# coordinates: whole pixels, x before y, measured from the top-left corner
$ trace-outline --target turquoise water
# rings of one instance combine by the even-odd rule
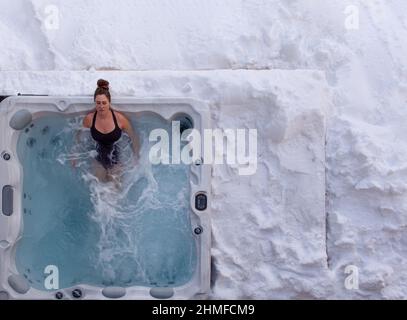
[[[57,266],[59,273],[59,288],[67,288],[81,283],[99,286],[178,286],[190,281],[196,266],[196,244],[191,230],[190,211],[189,168],[185,165],[151,165],[148,160],[148,149],[153,144],[148,141],[149,132],[155,128],[165,128],[171,134],[170,124],[157,115],[151,114],[133,115],[130,119],[142,143],[140,164],[136,166],[131,165],[132,153],[127,135],[123,135],[119,143],[121,151],[121,161],[126,169],[122,179],[122,190],[117,190],[112,182],[102,183],[97,180],[92,171],[92,159],[94,155],[95,145],[88,130],[82,130],[79,143],[74,143],[74,132],[81,127],[82,117],[69,118],[56,114],[49,114],[33,121],[19,136],[17,148],[19,159],[23,167],[23,187],[22,202],[24,227],[22,238],[17,244],[16,263],[19,272],[26,277],[33,287],[44,290],[45,268],[49,265]],[[71,159],[76,159],[78,168],[71,167]]]

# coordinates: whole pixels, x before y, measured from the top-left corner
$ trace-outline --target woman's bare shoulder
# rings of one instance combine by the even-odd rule
[[[114,110],[115,114],[116,115],[121,119],[128,119],[128,118],[124,113]]]
[[[129,122],[129,120],[127,116],[122,113],[118,111],[114,111],[116,116],[117,116],[117,117],[119,124],[122,128],[127,126],[127,125]]]
[[[92,124],[92,119],[95,112],[94,111],[89,113],[88,113],[83,120],[83,126],[87,128],[90,128]]]

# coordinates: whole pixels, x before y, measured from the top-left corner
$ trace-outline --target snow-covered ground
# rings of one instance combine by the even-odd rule
[[[257,173],[252,176],[239,176],[233,167],[216,165],[213,171],[212,200],[213,243],[212,298],[328,298],[407,298],[407,144],[403,138],[407,133],[407,72],[407,2],[400,0],[206,0],[120,0],[105,2],[93,0],[0,0],[0,37],[2,44],[0,52],[0,93],[92,94],[97,78],[104,77],[111,81],[113,95],[188,96],[206,100],[211,108],[213,128],[258,128],[259,161]],[[359,270],[359,289],[349,290],[345,287],[345,268],[352,265]],[[358,15],[359,25],[354,24]]]

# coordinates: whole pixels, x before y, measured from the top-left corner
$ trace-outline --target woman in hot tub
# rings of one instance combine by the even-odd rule
[[[90,129],[92,138],[96,141],[96,147],[97,155],[93,162],[94,172],[98,179],[102,182],[114,181],[117,188],[118,178],[122,173],[122,166],[119,160],[119,149],[117,143],[122,135],[122,131],[125,131],[131,139],[135,161],[139,156],[139,140],[133,129],[130,121],[121,113],[112,109],[111,104],[111,97],[109,89],[109,82],[100,78],[97,83],[97,88],[94,94],[95,110],[86,115],[83,121],[83,126]]]

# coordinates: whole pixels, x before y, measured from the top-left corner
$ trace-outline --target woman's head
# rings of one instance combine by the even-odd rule
[[[103,79],[99,79],[97,82],[97,88],[95,91],[94,96],[94,100],[96,104],[96,107],[98,110],[106,108],[110,106],[111,98],[110,92],[109,89],[109,82]]]

